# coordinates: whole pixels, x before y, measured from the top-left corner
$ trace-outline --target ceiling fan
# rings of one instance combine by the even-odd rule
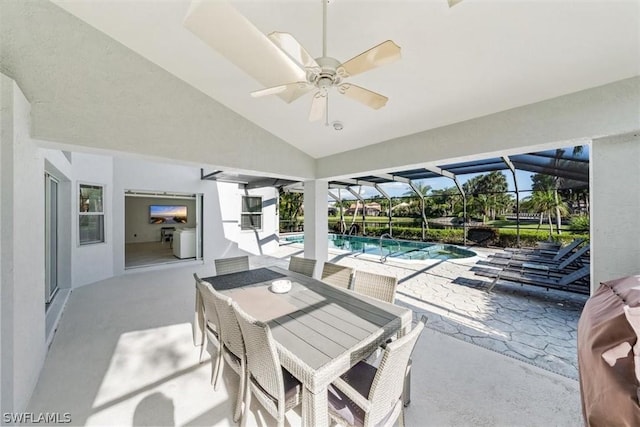
[[[390,40],[383,42],[343,63],[334,58],[327,56],[327,0],[321,0],[323,7],[323,33],[322,56],[314,59],[290,33],[274,32],[266,36],[262,33],[227,1],[193,2],[184,22],[185,27],[267,88],[250,93],[255,97],[275,95],[289,103],[310,92],[315,90],[309,116],[310,121],[320,120],[324,116],[327,123],[328,95],[331,88],[336,88],[337,92],[374,109],[379,109],[385,105],[389,98],[343,80],[350,77],[392,62],[400,58],[400,47]],[[450,8],[463,0],[448,0]]]
[[[323,7],[323,29],[322,56],[314,59],[290,33],[274,32],[268,35],[269,39],[292,59],[296,65],[305,71],[305,79],[287,83],[252,92],[251,96],[258,97],[281,93],[285,93],[289,103],[308,92],[314,91],[309,118],[310,122],[327,118],[328,98],[330,89],[336,88],[337,92],[374,109],[378,109],[384,106],[389,98],[351,83],[344,82],[345,79],[400,59],[400,47],[390,40],[383,42],[343,63],[334,58],[327,55],[327,0],[321,0]]]

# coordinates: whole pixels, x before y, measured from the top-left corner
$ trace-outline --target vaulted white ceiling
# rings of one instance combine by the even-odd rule
[[[263,87],[183,27],[182,22],[191,2],[187,0],[155,1],[119,1],[107,0],[77,1],[53,0],[58,5],[242,116],[313,157],[319,158],[422,131],[501,111],[635,76],[640,75],[640,1],[582,1],[466,0],[449,10],[446,0],[402,1],[374,1],[332,0],[329,6],[328,37],[328,55],[343,61],[387,39],[393,39],[402,49],[402,60],[351,78],[351,82],[388,96],[390,101],[381,110],[372,110],[337,94],[330,97],[329,121],[340,120],[345,128],[339,132],[319,122],[309,123],[307,119],[311,98],[309,94],[288,105],[276,97],[253,99],[248,93]],[[276,30],[292,33],[313,56],[321,56],[322,12],[320,0],[292,1],[233,1],[234,6],[265,34]]]

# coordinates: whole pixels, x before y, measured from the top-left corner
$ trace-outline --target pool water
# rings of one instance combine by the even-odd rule
[[[441,260],[467,258],[476,256],[475,252],[453,245],[388,239],[386,238],[382,240],[382,252],[379,238],[371,237],[350,236],[331,234],[328,235],[330,249],[338,249],[348,251],[354,253],[360,253],[378,256],[387,256],[391,258],[414,260]],[[285,236],[284,240],[293,243],[304,243],[304,235]]]

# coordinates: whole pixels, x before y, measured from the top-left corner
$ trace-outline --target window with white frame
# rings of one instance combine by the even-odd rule
[[[103,203],[104,197],[104,187],[100,185],[80,184],[79,187],[79,241],[80,245],[86,245],[104,242],[104,207]]]
[[[241,230],[262,230],[262,197],[256,196],[242,196],[241,221]]]

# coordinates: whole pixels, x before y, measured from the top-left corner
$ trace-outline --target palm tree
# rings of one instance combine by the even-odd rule
[[[499,171],[494,171],[487,174],[475,176],[462,185],[466,194],[470,195],[469,204],[472,209],[483,216],[483,222],[486,222],[487,217],[495,218],[498,211],[503,211],[511,202],[511,196],[505,194],[508,188],[508,186],[505,175]]]
[[[298,193],[292,192],[284,193],[280,193],[279,202],[280,219],[284,221],[288,221],[291,225],[295,227],[296,225],[298,215],[302,212],[303,198],[303,193]]]
[[[420,196],[426,196],[428,193],[432,188],[430,185],[426,185],[420,182],[415,182],[414,185],[418,191]],[[413,189],[413,188],[403,193],[403,196],[415,197],[416,193]]]
[[[482,220],[483,224],[487,222],[487,218],[490,214],[491,208],[491,203],[490,199],[487,194],[479,194],[473,198],[475,202],[473,206],[476,206],[478,210],[482,215]]]
[[[555,206],[557,234],[561,234],[561,219],[562,211],[560,207],[563,203],[559,194],[559,190],[563,185],[565,183],[566,179],[562,177],[554,176],[553,179],[554,186],[553,186],[556,208]],[[556,154],[552,162],[553,168],[559,168],[565,160],[563,158],[565,151],[564,149],[556,149]],[[584,146],[574,146],[572,150],[573,157],[580,154],[584,151]],[[568,211],[565,204],[565,210],[564,214],[566,215]]]
[[[535,190],[530,197],[532,207],[536,212],[540,214],[540,218],[538,228],[539,229],[544,219],[545,215],[549,215],[549,239],[553,238],[552,237],[552,227],[550,211],[551,207],[554,203],[554,199],[552,190]]]
[[[495,220],[498,209],[503,208],[506,203],[505,197],[504,197],[508,187],[505,175],[499,171],[493,171],[486,175],[484,175],[481,181],[481,186],[484,191],[485,192],[490,195],[490,205],[489,214],[492,220]]]
[[[547,216],[549,225],[549,239],[552,239],[553,229],[552,216],[555,212],[556,215],[568,214],[568,210],[566,205],[551,188],[546,190],[538,190],[534,191],[531,197],[531,202],[534,209],[541,215],[540,218],[539,229],[545,215]]]
[[[415,187],[419,196],[418,199],[420,202],[420,207],[417,208],[418,214],[421,216],[423,225],[422,230],[422,234],[423,240],[425,237],[425,232],[429,227],[425,211],[425,207],[426,203],[425,201],[425,197],[432,187],[424,184],[420,182],[414,182],[413,185],[412,189],[404,193],[405,196],[415,197],[416,193],[413,189]]]

